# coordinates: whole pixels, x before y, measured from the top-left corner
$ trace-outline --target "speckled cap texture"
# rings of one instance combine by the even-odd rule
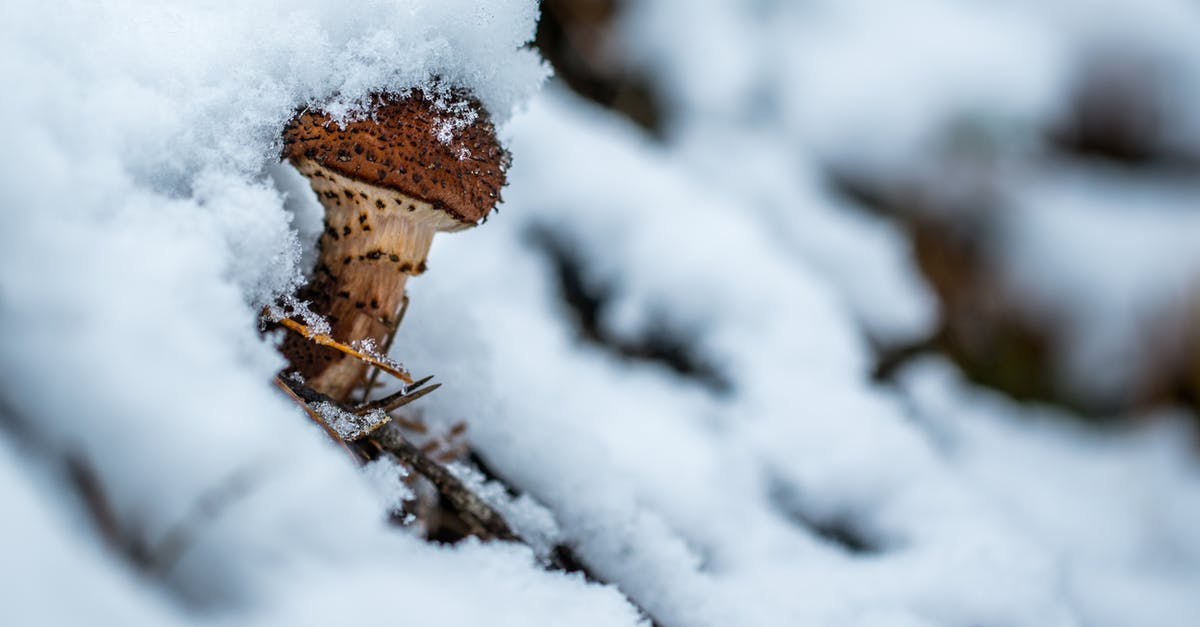
[[[283,131],[284,157],[295,163],[308,159],[333,172],[361,182],[401,193],[428,203],[464,224],[475,224],[487,216],[499,200],[509,161],[508,153],[497,142],[493,126],[484,108],[474,101],[464,97],[454,98],[468,103],[476,117],[461,129],[454,124],[455,112],[440,109],[418,90],[404,96],[372,95],[371,117],[340,123],[323,111],[308,109],[296,115]],[[438,134],[448,125],[454,125],[449,141],[439,141]]]

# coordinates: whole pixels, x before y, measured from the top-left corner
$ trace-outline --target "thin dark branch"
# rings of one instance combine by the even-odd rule
[[[372,445],[385,452],[392,455],[430,481],[449,505],[468,527],[472,534],[483,540],[496,540],[526,543],[512,528],[500,513],[443,465],[425,453],[405,437],[402,427],[393,422],[388,422],[357,442],[360,445]],[[579,572],[590,581],[605,582],[591,571],[570,546],[560,543],[545,558],[548,568],[568,572]],[[346,411],[353,411],[340,402],[293,380],[281,378],[306,403],[330,403]],[[408,395],[400,398],[414,400],[414,396],[423,395],[437,386],[415,391],[412,389],[429,380],[425,379],[409,386],[405,391]],[[649,621],[652,627],[659,627],[661,623],[631,598],[625,598]],[[389,397],[375,402],[383,404]]]
[[[140,568],[144,568],[148,565],[147,553],[123,530],[100,481],[90,464],[79,456],[69,456],[66,461],[67,475],[75,488],[97,531],[111,548],[128,558],[130,562]]]
[[[373,443],[381,449],[393,455],[430,481],[446,500],[481,539],[495,539],[509,541],[521,541],[499,512],[473,492],[444,466],[428,456],[406,438],[398,425],[386,423],[364,438],[365,442]],[[346,411],[352,411],[335,399],[293,380],[283,378],[284,382],[306,403],[329,403]],[[416,396],[416,391],[409,396]]]
[[[194,541],[199,531],[208,525],[226,511],[230,505],[248,495],[264,469],[257,464],[237,470],[223,481],[200,496],[183,519],[169,529],[158,543],[148,553],[147,570],[161,575],[169,572]]]
[[[559,543],[554,546],[548,555],[544,556],[543,563],[548,569],[569,573],[577,573],[583,576],[587,582],[605,584],[612,583],[598,576],[570,543]],[[514,498],[522,492],[498,472],[476,451],[471,450],[469,458],[474,467],[481,472],[488,481],[492,481],[502,486]],[[621,589],[622,596],[649,622],[650,627],[661,627],[662,623],[653,615]]]
[[[320,414],[316,411],[306,402],[292,388],[292,384],[281,375],[278,375],[275,380],[276,385],[282,389],[290,398],[302,407],[311,420],[323,429],[329,437],[339,444],[346,452],[356,459],[359,459],[359,454],[352,450],[349,446],[330,426]]]
[[[405,393],[410,393],[424,385],[433,379],[433,375],[430,375],[417,380],[411,384],[407,385],[404,389]]]
[[[415,384],[381,399],[360,405],[351,410],[355,414],[361,416],[376,410],[381,410],[386,413],[404,406],[440,388],[441,384],[440,383],[414,390]],[[417,383],[423,383],[430,378],[426,378]]]
[[[476,535],[484,539],[495,539],[509,541],[521,541],[500,513],[484,500],[473,492],[444,466],[431,458],[408,440],[397,425],[389,423],[382,426],[369,436],[380,448],[396,456],[430,481]]]
[[[285,375],[278,377],[278,380],[283,382],[291,391],[305,403],[310,404],[325,402],[337,403],[334,399],[318,392],[298,381],[294,378],[290,376]]]

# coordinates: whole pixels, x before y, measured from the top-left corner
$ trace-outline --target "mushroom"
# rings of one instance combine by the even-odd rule
[[[499,144],[486,112],[477,101],[463,97],[466,115],[456,109],[456,116],[416,90],[407,96],[372,95],[369,118],[338,123],[326,112],[308,109],[296,115],[284,129],[284,155],[308,180],[326,212],[317,265],[309,283],[299,290],[298,299],[308,302],[311,310],[326,317],[334,340],[371,349],[383,346],[395,327],[408,277],[426,271],[426,258],[435,232],[463,230],[481,222],[499,200],[509,156]],[[309,387],[343,401],[364,379],[367,363],[294,335],[287,336],[281,350]],[[462,128],[449,126],[458,120]]]

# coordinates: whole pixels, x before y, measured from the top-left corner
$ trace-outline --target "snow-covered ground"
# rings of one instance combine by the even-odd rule
[[[1192,625],[1200,612],[1200,486],[1194,417],[1163,411],[1103,431],[969,385],[951,364],[929,356],[903,367],[889,387],[871,382],[871,342],[924,336],[939,315],[894,224],[850,208],[819,183],[831,162],[906,177],[935,151],[931,135],[967,113],[983,116],[1006,154],[1022,153],[1030,125],[1056,115],[1079,42],[1120,22],[1080,21],[1078,2],[978,4],[924,0],[906,9],[865,2],[647,2],[622,25],[640,62],[657,68],[680,115],[663,142],[564,91],[529,47],[538,11],[532,0],[301,1],[157,3],[10,1],[0,6],[0,114],[7,122],[0,242],[0,470],[0,625],[232,625],[642,625],[651,617],[663,627],[751,625]],[[498,542],[435,546],[387,522],[392,466],[358,468],[271,383],[283,360],[258,330],[258,310],[302,281],[321,217],[304,180],[278,161],[278,132],[298,105],[336,101],[348,109],[372,91],[429,87],[429,76],[474,90],[499,121],[515,160],[502,210],[476,231],[437,237],[427,274],[409,283],[412,305],[391,354],[418,374],[434,373],[444,387],[413,406],[434,429],[464,420],[478,456],[521,497],[486,488],[533,547]],[[1139,196],[1116,182],[1030,176],[1026,207],[1058,207],[1012,223],[1014,281],[1074,312],[1099,310],[1084,348],[1119,329],[1131,302],[1185,291],[1197,261],[1188,246],[1195,187],[1172,184]],[[1194,5],[1110,1],[1112,20],[1133,20],[1172,68],[1200,68]],[[560,294],[564,262],[601,301],[592,342]],[[569,545],[605,585],[542,569],[536,554],[555,544]],[[615,350],[665,337],[693,371]],[[1092,221],[1093,198],[1104,198],[1093,247],[1058,245],[1057,230]],[[1198,104],[1194,81],[1175,80],[1170,102]],[[1132,218],[1108,209],[1127,196],[1153,205]],[[1179,113],[1178,151],[1192,150],[1190,119]],[[1053,273],[1028,260],[1067,252]],[[95,497],[102,494],[110,519],[97,521]],[[1088,255],[1110,256],[1095,276]],[[1116,281],[1117,297],[1094,286]]]

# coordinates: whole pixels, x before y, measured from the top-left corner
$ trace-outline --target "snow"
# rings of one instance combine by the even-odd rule
[[[403,481],[411,475],[409,469],[390,456],[382,456],[368,463],[363,468],[363,473],[374,489],[382,506],[388,511],[395,512],[403,511],[404,504],[414,500],[416,496],[412,489]]]
[[[553,513],[526,493],[513,497],[503,485],[496,481],[490,481],[475,467],[454,461],[447,468],[473,492],[478,495],[499,512],[512,527],[515,533],[543,559],[550,555],[562,539],[561,534]]]
[[[923,0],[904,9],[863,2],[647,2],[623,18],[634,61],[652,67],[678,113],[662,143],[552,85],[530,41],[538,12],[532,0],[392,0],[347,4],[310,0],[153,4],[13,1],[0,5],[1,109],[9,151],[0,172],[0,329],[0,498],[7,504],[0,532],[0,623],[16,625],[374,624],[635,626],[696,627],[711,625],[1189,625],[1200,610],[1200,476],[1193,417],[1165,411],[1101,432],[1057,411],[1018,404],[967,384],[951,365],[929,358],[904,367],[892,388],[871,382],[872,345],[927,336],[939,315],[897,225],[842,200],[823,178],[833,163],[904,178],[943,146],[945,128],[975,125],[1009,157],[1028,152],[1032,128],[1058,115],[1081,50],[1111,31],[1118,17],[1079,21],[1082,2],[974,4]],[[347,116],[373,91],[467,87],[492,111],[515,157],[503,210],[474,232],[439,236],[390,357],[443,384],[412,407],[436,434],[463,420],[477,454],[505,486],[465,462],[451,470],[503,514],[528,544],[471,541],[434,545],[386,519],[413,495],[399,480],[406,471],[387,455],[360,468],[271,383],[284,362],[257,324],[262,308],[289,294],[311,266],[321,212],[302,178],[278,160],[278,131],[296,108],[316,103]],[[1194,185],[1172,180],[1139,192],[1118,177],[1064,177],[1025,172],[1008,229],[1011,279],[1036,299],[1075,315],[1086,360],[1137,359],[1125,323],[1188,291],[1192,269]],[[1148,57],[1194,68],[1196,15],[1174,0],[1155,0],[1142,18]],[[604,294],[592,339],[560,296],[561,254],[577,265],[586,287]],[[603,584],[543,568],[541,561],[560,543],[572,549]],[[669,336],[694,372],[618,349]],[[1181,112],[1200,95],[1193,79],[1160,83]],[[102,530],[85,482],[113,516],[110,533]],[[1172,140],[1183,153],[1200,145],[1184,134]],[[1145,202],[1135,219],[1116,209]]]
[[[1196,568],[1200,547],[1190,524],[1179,525],[1200,515],[1200,471],[1189,443],[1195,440],[1194,426],[1173,420],[1148,421],[1145,427],[1118,433],[1096,433],[1071,424],[1047,410],[1019,410],[997,395],[968,388],[945,362],[916,363],[905,375],[905,387],[927,429],[934,431],[954,465],[1016,525],[1058,556],[1066,593],[1077,600],[1082,624],[1188,624],[1195,615],[1200,574]],[[1024,425],[1014,425],[1008,418],[1015,410],[1027,415]]]
[[[1079,498],[1077,519],[1098,538],[1134,538],[1155,528],[1158,520],[1102,515],[1110,509],[1137,512],[1147,503],[1108,504],[1102,476],[1081,492],[1072,485],[1046,484],[1044,501],[1010,486],[1006,495],[1026,510],[1014,515],[988,475],[975,476],[943,442],[960,431],[982,450],[971,459],[1025,460],[1029,452],[1006,450],[998,436],[958,428],[946,434],[913,422],[947,414],[946,422],[971,419],[972,392],[957,392],[938,407],[912,389],[889,395],[867,384],[861,342],[836,294],[790,254],[753,213],[628,128],[551,89],[512,125],[515,161],[509,211],[476,234],[442,241],[430,262],[438,270],[413,287],[414,301],[399,344],[431,340],[428,354],[414,346],[409,358],[435,367],[447,384],[477,388],[479,393],[430,397],[430,414],[469,420],[471,437],[492,467],[554,511],[563,535],[595,568],[664,624],[700,625],[757,624],[1088,624],[1097,617],[1137,616],[1138,601],[1112,607],[1103,587],[1138,580],[1122,562],[1086,548],[1066,552],[1063,538],[1042,534],[1039,520],[1055,516],[1055,495]],[[685,336],[688,349],[718,365],[733,389],[726,395],[653,363],[631,363],[579,340],[556,295],[556,281],[545,251],[530,245],[530,234],[548,229],[586,260],[590,281],[612,287],[612,315],[601,318],[615,335],[631,338],[665,326]],[[1032,483],[1049,468],[1068,477],[1092,464],[1126,467],[1159,452],[1139,446],[1111,446],[1010,424],[1019,447],[1052,447],[1041,473],[1024,476]],[[1196,462],[1182,453],[1186,432],[1174,440],[1176,463],[1140,478],[1135,492],[1174,523],[1193,524],[1198,513],[1172,507],[1173,496],[1195,489]],[[1197,602],[1178,581],[1159,573],[1156,610],[1166,624],[1185,624]],[[841,522],[862,538],[866,551],[850,549],[818,533],[816,526]],[[1195,580],[1198,562],[1189,555],[1171,572]],[[488,362],[463,364],[448,347],[479,352]],[[994,412],[1007,418],[1028,412],[1009,403]],[[448,296],[472,293],[469,304]],[[1133,441],[1155,439],[1135,432]]]
[[[1061,367],[1076,386],[1093,395],[1131,394],[1157,362],[1185,360],[1191,343],[1168,340],[1161,336],[1161,325],[1183,326],[1197,312],[1200,265],[1200,219],[1194,209],[1200,186],[1185,177],[1136,178],[1117,170],[1083,171],[1061,167],[1020,175],[1022,193],[1015,200],[1002,236],[1009,252],[1003,257],[1004,269],[1013,285],[1067,329],[1072,350]]]
[[[6,584],[0,615],[3,624],[193,624],[212,616],[242,624],[394,624],[398,616],[424,623],[635,625],[638,615],[614,590],[542,571],[527,548],[499,546],[434,547],[385,525],[386,511],[343,453],[270,383],[283,361],[257,330],[258,310],[302,276],[301,246],[280,193],[264,173],[277,161],[279,130],[296,106],[337,97],[350,104],[375,89],[418,87],[432,75],[472,88],[500,119],[538,86],[546,71],[534,52],[520,47],[531,37],[537,7],[531,2],[376,2],[349,12],[336,3],[204,3],[162,6],[133,2],[11,2],[0,7],[4,119],[12,121],[2,175],[5,228],[0,236],[0,323],[7,330],[1,351],[5,451],[17,447],[46,470],[31,474],[5,459],[3,484],[6,503],[4,577]],[[147,547],[152,573],[136,572],[106,549],[60,467],[75,458],[92,470],[122,534]],[[195,507],[225,493],[204,517]],[[167,551],[163,540],[182,536],[182,545]]]
[[[374,410],[361,416],[343,409],[329,402],[319,402],[311,405],[325,424],[329,426],[342,440],[353,441],[369,433],[380,425],[390,420],[382,410]]]

